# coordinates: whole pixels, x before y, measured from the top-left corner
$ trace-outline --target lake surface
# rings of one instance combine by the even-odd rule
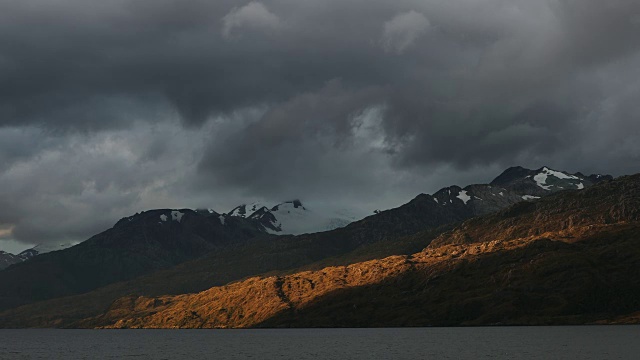
[[[640,355],[640,326],[580,326],[576,327],[508,327],[440,328],[364,329],[299,329],[235,330],[56,330],[50,329],[0,330],[0,359],[188,359],[192,358],[211,359],[488,359],[495,358],[522,359],[638,359]]]

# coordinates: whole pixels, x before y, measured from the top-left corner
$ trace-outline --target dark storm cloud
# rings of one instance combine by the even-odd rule
[[[353,157],[369,155],[353,153],[353,132],[357,130],[364,112],[383,97],[382,89],[370,88],[348,89],[338,80],[330,80],[316,93],[303,93],[269,109],[257,119],[239,130],[211,143],[199,165],[200,172],[207,179],[216,179],[218,185],[232,187],[241,184],[251,186],[250,193],[254,196],[268,194],[277,198],[295,198],[297,194],[309,192],[335,194],[366,181],[371,174],[352,171]],[[342,184],[343,189],[337,189],[327,184]]]
[[[44,237],[77,238],[98,230],[116,217],[148,207],[205,205],[208,200],[224,210],[242,195],[274,200],[299,196],[313,200],[334,199],[378,207],[397,205],[415,193],[455,182],[487,180],[506,165],[551,166],[572,171],[624,173],[635,172],[640,165],[639,122],[640,3],[633,0],[567,0],[345,1],[119,0],[106,2],[71,0],[0,1],[0,209],[0,235],[34,242]]]
[[[209,114],[232,111],[238,107],[269,101],[283,100],[307,89],[317,87],[329,79],[353,72],[358,77],[356,66],[364,61],[366,56],[355,49],[348,51],[343,40],[335,44],[330,43],[331,37],[340,38],[336,32],[321,34],[292,28],[309,24],[291,24],[286,32],[268,31],[272,27],[279,28],[279,18],[262,6],[272,17],[269,21],[261,20],[260,15],[244,11],[242,5],[234,1],[203,2],[197,1],[117,1],[95,7],[93,3],[77,1],[48,2],[28,1],[4,4],[1,17],[0,50],[2,54],[0,65],[0,112],[3,124],[15,124],[27,121],[62,127],[68,125],[75,127],[117,125],[129,111],[119,114],[112,111],[111,101],[124,97],[146,106],[144,100],[163,99],[173,105],[186,122],[202,122]],[[92,115],[86,110],[92,108],[96,110]],[[333,60],[326,61],[325,54]]]

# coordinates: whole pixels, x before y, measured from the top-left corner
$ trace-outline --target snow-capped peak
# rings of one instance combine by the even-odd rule
[[[185,214],[179,211],[175,210],[171,212],[171,216],[173,221],[181,222],[181,220],[184,215]]]
[[[270,207],[260,202],[255,202],[248,205],[243,204],[238,206],[228,213],[228,216],[237,216],[252,219],[260,222],[267,232],[278,234],[298,234],[316,232],[329,230],[345,226],[357,218],[344,211],[332,211],[334,210],[320,211],[312,210],[301,203],[301,200],[297,200],[286,201]]]

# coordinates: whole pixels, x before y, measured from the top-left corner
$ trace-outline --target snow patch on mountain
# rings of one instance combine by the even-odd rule
[[[185,214],[179,211],[175,210],[171,212],[171,216],[173,221],[181,222],[181,220],[184,215]]]
[[[472,198],[467,194],[467,191],[465,190],[461,190],[457,197],[458,198],[463,201],[466,206],[467,202]]]
[[[525,195],[521,197],[523,198],[521,199],[528,200],[538,199],[541,197],[530,195]]]
[[[580,178],[576,176],[567,174],[547,168],[548,167],[543,167],[540,173],[536,174],[533,178],[537,185],[545,190],[551,190],[551,185],[547,184],[548,177],[552,176],[559,179],[566,180],[580,180]]]

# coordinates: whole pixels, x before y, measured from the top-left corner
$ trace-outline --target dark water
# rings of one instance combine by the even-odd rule
[[[416,328],[394,329],[297,329],[275,330],[0,330],[0,359],[202,359],[490,359],[495,358],[518,359],[640,359],[640,326],[586,326],[582,327],[502,327],[480,328]]]

